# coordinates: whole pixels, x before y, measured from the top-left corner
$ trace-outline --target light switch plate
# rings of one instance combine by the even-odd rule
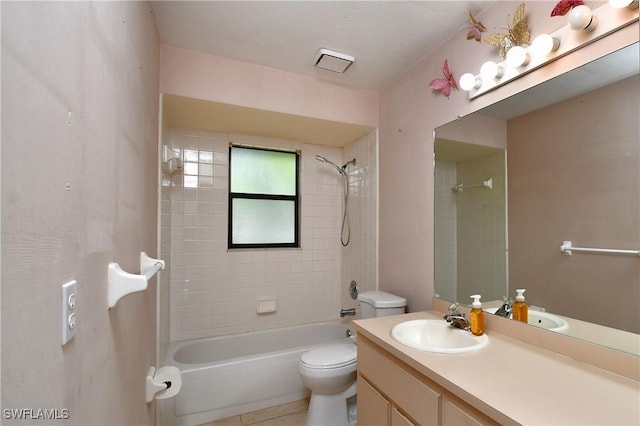
[[[61,300],[61,313],[62,345],[64,345],[75,336],[77,325],[76,311],[77,305],[77,282],[73,280],[62,285]]]

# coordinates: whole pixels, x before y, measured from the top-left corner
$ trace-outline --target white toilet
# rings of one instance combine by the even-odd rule
[[[302,354],[299,364],[299,372],[303,382],[307,388],[311,390],[311,397],[307,417],[307,426],[347,426],[356,424],[355,413],[355,407],[347,401],[356,395],[357,352],[355,343],[348,342],[327,345]],[[406,299],[382,291],[369,291],[361,293],[358,297],[361,319],[401,314],[405,313]]]

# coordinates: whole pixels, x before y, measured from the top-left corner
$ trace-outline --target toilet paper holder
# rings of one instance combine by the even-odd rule
[[[181,372],[177,367],[171,366],[165,366],[158,369],[152,366],[148,370],[146,381],[146,402],[149,403],[156,399],[166,399],[174,396],[181,390]]]

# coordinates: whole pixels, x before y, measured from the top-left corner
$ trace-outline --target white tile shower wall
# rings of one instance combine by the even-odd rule
[[[338,164],[342,156],[341,149],[294,143],[286,141],[238,135],[214,134],[182,129],[167,129],[164,140],[167,145],[183,150],[184,172],[175,174],[163,185],[163,205],[170,213],[163,209],[162,232],[170,234],[170,238],[162,237],[163,251],[167,250],[170,279],[169,324],[171,342],[175,341],[319,321],[337,318],[340,307],[341,249],[339,238],[342,201],[340,176],[334,169],[313,159],[320,153]],[[230,141],[262,146],[301,149],[301,249],[227,251],[228,179],[228,145]],[[277,313],[256,314],[256,299],[271,296],[277,298]]]
[[[434,233],[435,243],[438,248],[435,252],[435,270],[436,296],[446,300],[458,300],[457,295],[457,221],[456,194],[452,189],[457,183],[457,166],[455,162],[439,160],[436,162],[434,183],[435,187],[435,228]]]
[[[350,243],[343,250],[343,262],[341,288],[341,299],[343,307],[348,308],[356,306],[356,302],[349,296],[348,285],[352,280],[356,280],[360,292],[377,289],[377,214],[378,144],[377,131],[374,131],[343,148],[342,160],[343,164],[355,158],[356,164],[347,168],[349,179],[349,193],[348,208],[351,232]]]

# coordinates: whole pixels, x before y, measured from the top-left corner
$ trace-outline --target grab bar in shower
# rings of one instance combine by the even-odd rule
[[[571,241],[564,241],[560,247],[562,253],[567,256],[571,256],[573,251],[589,253],[617,254],[640,255],[640,250],[614,249],[592,248],[577,247],[573,247]]]
[[[465,188],[466,189],[478,187],[486,187],[490,189],[490,191],[493,187],[493,185],[492,178],[488,178],[490,179],[485,180],[481,183],[477,184],[465,185],[461,183],[456,185],[452,188],[453,191],[458,192],[463,192]]]

